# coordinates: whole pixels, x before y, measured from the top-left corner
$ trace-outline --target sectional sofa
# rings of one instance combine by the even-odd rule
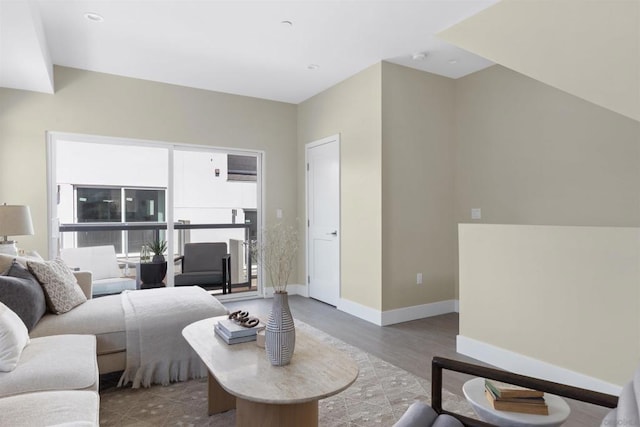
[[[58,314],[53,314],[50,300],[54,297],[47,290],[45,285],[33,269],[33,263],[27,267],[28,262],[34,260],[0,254],[0,425],[98,425],[99,403],[98,387],[100,374],[122,371],[127,367],[125,315],[121,295],[111,295],[93,299],[91,273],[80,271],[70,273],[81,289],[76,291],[81,299],[71,303],[72,308]],[[11,341],[13,331],[23,335],[22,350],[14,366],[8,369],[3,364],[7,340]],[[227,314],[226,308],[212,297],[210,316]],[[133,292],[151,292],[142,290]]]

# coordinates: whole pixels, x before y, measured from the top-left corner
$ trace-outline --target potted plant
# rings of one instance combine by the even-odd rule
[[[166,251],[167,247],[167,242],[164,240],[155,240],[148,244],[148,249],[155,255],[151,258],[153,263],[160,263],[165,262],[164,252]]]
[[[263,229],[263,239],[260,244],[254,243],[251,248],[252,254],[264,268],[268,274],[269,280],[274,289],[274,298],[272,308],[265,329],[265,346],[270,363],[275,366],[281,366],[289,364],[294,352],[295,342],[295,326],[288,302],[288,295],[286,291],[288,281],[293,269],[297,254],[298,246],[297,230],[292,226],[287,226],[280,222]]]

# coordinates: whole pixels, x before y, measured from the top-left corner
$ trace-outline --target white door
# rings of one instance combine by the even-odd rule
[[[340,295],[340,163],[339,134],[306,145],[307,173],[307,214],[308,224],[307,247],[307,258],[309,293],[311,297],[332,305],[337,306]]]

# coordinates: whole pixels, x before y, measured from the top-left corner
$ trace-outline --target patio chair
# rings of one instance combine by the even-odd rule
[[[112,245],[98,246],[74,248],[63,248],[59,254],[66,264],[72,268],[92,272],[92,294],[95,296],[119,293],[125,290],[136,290],[136,280],[132,278],[123,276],[116,254],[113,244]]]
[[[611,395],[571,386],[517,374],[502,370],[435,356],[432,360],[432,402],[430,407],[422,402],[414,402],[393,427],[428,427],[432,426],[443,427],[496,427],[495,425],[446,410],[442,406],[442,374],[443,370],[453,371],[533,389],[607,408],[616,408],[618,404],[618,397]]]
[[[184,246],[184,254],[174,260],[182,263],[182,272],[176,275],[174,279],[175,286],[185,286],[196,285],[208,290],[217,288],[221,288],[224,294],[231,293],[231,282],[230,278],[231,262],[226,243],[212,242],[205,242],[201,243],[186,243]]]

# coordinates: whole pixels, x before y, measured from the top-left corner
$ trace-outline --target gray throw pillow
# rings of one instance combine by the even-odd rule
[[[13,261],[11,266],[0,278],[0,301],[8,307],[19,316],[29,331],[34,327],[46,312],[46,302],[44,293],[39,283],[31,273],[15,261]]]

